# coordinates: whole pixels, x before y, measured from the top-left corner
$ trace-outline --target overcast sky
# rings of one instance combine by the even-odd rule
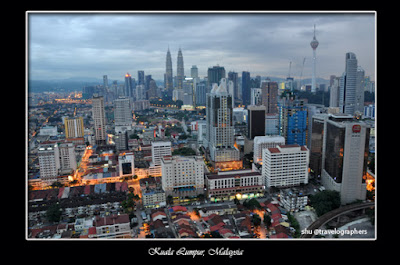
[[[352,52],[356,54],[359,64],[371,78],[375,81],[375,14],[349,13],[336,14],[324,13],[291,13],[287,14],[275,13],[256,13],[250,14],[226,13],[222,14],[210,13],[193,14],[159,13],[151,14],[139,13],[28,13],[28,62],[29,78],[34,80],[57,79],[76,77],[88,77],[101,79],[103,75],[108,75],[109,80],[122,80],[127,71],[137,79],[137,70],[144,70],[146,75],[151,74],[154,79],[162,80],[165,72],[166,53],[169,46],[171,52],[174,77],[176,73],[178,48],[182,49],[184,63],[185,75],[190,76],[191,65],[197,65],[200,78],[206,77],[208,68],[218,64],[225,67],[226,72],[235,70],[241,76],[241,71],[249,71],[252,75],[287,77],[289,70],[289,64],[292,60],[291,77],[300,78],[304,58],[306,58],[303,71],[303,78],[311,78],[312,58],[310,43],[313,37],[313,27],[316,23],[316,37],[319,42],[317,50],[317,77],[328,79],[330,75],[341,75],[345,68],[345,52]]]

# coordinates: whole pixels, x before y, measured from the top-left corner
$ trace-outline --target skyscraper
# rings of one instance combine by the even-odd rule
[[[118,132],[123,132],[127,130],[130,130],[132,126],[132,122],[131,101],[129,98],[125,97],[121,97],[115,100],[114,101],[114,109],[115,131]]]
[[[262,97],[262,103],[266,108],[266,113],[270,114],[274,114],[278,112],[277,102],[278,92],[278,85],[276,82],[264,81],[261,83]]]
[[[228,93],[227,88],[226,79],[222,78],[219,87],[215,83],[210,93],[207,93],[206,108],[206,119],[207,127],[206,138],[209,149],[211,161],[215,169],[226,170],[238,169],[242,168],[242,162],[240,159],[240,152],[234,145],[234,132],[233,119],[232,96]]]
[[[138,73],[138,84],[136,85],[145,85],[145,77],[144,72],[143,70],[139,70]]]
[[[279,134],[285,138],[287,144],[298,144],[302,146],[307,144],[307,133],[308,117],[307,108],[304,104],[303,100],[296,100],[292,94],[289,91],[286,95],[278,105],[279,111],[279,123],[278,121]]]
[[[249,139],[254,139],[254,137],[259,136],[265,136],[265,119],[266,107],[262,105],[258,106],[252,105],[247,106],[248,112],[248,135],[247,135]]]
[[[177,62],[177,89],[183,89],[184,71],[184,65],[182,52],[180,48],[179,47]]]
[[[125,87],[124,95],[127,97],[132,97],[133,95],[132,93],[133,89],[132,84],[133,86],[132,81],[132,79],[130,74],[128,72],[125,76],[125,85],[124,89]]]
[[[192,65],[191,72],[191,77],[194,78],[198,78],[198,69],[196,65]]]
[[[314,93],[316,92],[316,50],[319,44],[320,43],[316,40],[315,31],[315,23],[314,26],[314,35],[313,39],[310,44],[313,50],[313,57],[312,74],[312,81],[311,92]]]
[[[355,54],[351,52],[347,52],[345,59],[345,71],[342,75],[340,79],[340,87],[339,102],[339,106],[340,112],[352,115],[355,113],[356,101],[357,76],[357,59]]]
[[[172,94],[173,86],[173,73],[171,56],[169,48],[168,49],[166,59],[166,67],[165,82],[165,86],[166,90],[171,91]]]
[[[108,88],[108,79],[107,75],[103,75],[103,84],[104,88]]]
[[[357,200],[365,200],[366,196],[366,178],[367,164],[369,149],[369,140],[370,128],[366,123],[354,119],[352,115],[340,114],[320,114],[315,116],[315,121],[320,122],[320,129],[314,132],[313,128],[313,137],[317,137],[320,140],[312,141],[312,149],[316,151],[322,152],[322,154],[315,153],[315,158],[322,157],[321,170],[321,179],[322,183],[326,189],[340,191],[341,205],[351,203]],[[319,148],[314,148],[314,144],[320,146]],[[313,155],[310,159],[314,159]]]
[[[212,89],[211,88],[212,84],[215,83],[219,85],[222,78],[225,78],[226,74],[225,72],[225,68],[222,66],[216,65],[218,66],[213,66],[212,68],[208,68],[207,74],[208,76],[208,89]],[[209,91],[211,90],[207,90]]]
[[[238,73],[231,71],[229,72],[228,73],[228,80],[233,82],[234,88],[234,99],[240,99],[239,95],[242,93],[239,93],[238,78]]]
[[[92,103],[92,117],[94,121],[94,125],[95,139],[97,145],[105,145],[106,143],[106,126],[105,115],[104,102],[104,98],[101,96],[93,96]]]
[[[242,101],[245,106],[250,105],[250,98],[251,94],[250,85],[251,80],[250,77],[250,72],[243,71],[242,74]]]

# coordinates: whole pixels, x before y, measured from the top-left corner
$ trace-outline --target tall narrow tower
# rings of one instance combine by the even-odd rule
[[[166,59],[166,70],[165,87],[166,89],[172,91],[173,89],[173,76],[172,63],[170,51],[168,46],[168,49]]]
[[[182,52],[180,48],[179,47],[177,62],[177,89],[183,89],[184,69],[184,65]]]
[[[313,39],[310,44],[313,50],[313,57],[312,74],[312,83],[311,92],[314,93],[316,92],[316,50],[319,44],[320,43],[316,40],[315,31],[315,23],[314,26],[314,34]]]

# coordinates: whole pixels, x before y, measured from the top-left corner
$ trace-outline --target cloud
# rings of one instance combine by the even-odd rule
[[[289,62],[292,61],[292,73],[295,77],[300,75],[303,59],[306,58],[303,74],[304,78],[311,75],[311,61],[312,51],[310,45],[313,33],[313,25],[317,24],[317,38],[320,44],[317,50],[317,75],[326,78],[333,74],[340,75],[344,70],[344,53],[351,51],[356,54],[360,64],[366,70],[366,74],[374,75],[375,53],[375,25],[374,14],[292,14],[237,14],[233,13],[215,14],[171,14],[167,13],[145,14],[130,13],[126,14],[92,13],[53,14],[31,13],[29,17],[29,70],[31,78],[37,79],[70,77],[76,75],[100,78],[104,74],[108,74],[110,79],[122,79],[126,72],[135,73],[139,70],[144,70],[146,74],[152,74],[154,78],[162,80],[165,69],[166,51],[169,46],[171,52],[174,72],[176,73],[177,52],[180,47],[183,52],[186,76],[190,74],[191,65],[198,65],[200,77],[206,76],[207,68],[218,64],[225,67],[226,71],[233,70],[239,72],[250,71],[252,76],[258,74],[264,76],[286,76],[289,69]]]

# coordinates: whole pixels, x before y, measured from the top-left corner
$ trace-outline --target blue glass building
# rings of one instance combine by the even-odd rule
[[[302,100],[295,100],[292,98],[283,98],[283,100],[278,103],[279,113],[279,119],[278,124],[279,130],[279,134],[285,138],[286,144],[298,144],[302,146],[307,144],[308,132],[307,128],[308,122],[308,115],[307,108]]]

